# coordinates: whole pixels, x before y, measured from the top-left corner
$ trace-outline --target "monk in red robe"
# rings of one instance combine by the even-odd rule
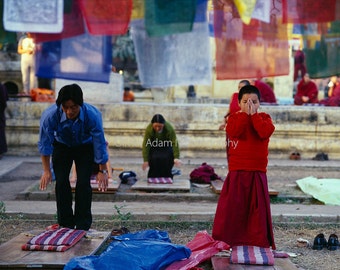
[[[260,91],[261,98],[260,102],[263,104],[264,103],[273,104],[277,104],[277,102],[275,94],[273,89],[266,83],[258,79],[259,80],[252,80],[251,83],[253,85]]]
[[[309,74],[307,73],[306,73],[303,78],[298,84],[297,87],[297,91],[294,97],[294,105],[313,104],[318,103],[318,90],[317,86],[310,78]]]
[[[230,115],[226,125],[227,145],[227,156],[229,172],[224,182],[217,207],[213,226],[212,235],[215,240],[220,240],[225,242],[231,246],[240,246],[244,245],[276,249],[273,234],[267,178],[268,149],[269,139],[275,129],[269,114],[262,112],[258,112],[260,101],[260,94],[258,89],[252,85],[248,85],[240,88],[239,103],[241,110]]]

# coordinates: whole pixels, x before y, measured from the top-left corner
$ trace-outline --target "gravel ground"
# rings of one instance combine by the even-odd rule
[[[330,251],[326,249],[319,251],[312,250],[311,246],[314,238],[318,233],[324,233],[327,239],[331,233],[339,234],[339,224],[318,224],[314,223],[304,224],[290,224],[274,224],[274,235],[278,251],[283,251],[292,255],[290,259],[300,269],[319,269],[328,270],[339,269],[338,264],[340,260],[340,249],[334,251]],[[339,169],[303,167],[293,170],[288,167],[269,167],[267,173],[268,177],[269,187],[278,191],[280,195],[288,196],[307,196],[297,186],[295,180],[309,176],[314,176],[319,178],[326,177],[339,178]],[[21,166],[14,171],[0,178],[0,196],[1,200],[14,199],[16,194],[36,182],[40,175],[41,171],[41,165],[34,163],[28,163]],[[185,244],[192,239],[199,230],[206,230],[210,233],[212,224],[204,223],[135,223],[127,220],[125,226],[132,232],[149,228],[154,229],[167,230],[173,243],[180,244]],[[56,220],[26,220],[19,217],[8,217],[0,215],[0,243],[6,242],[21,232],[37,229],[43,230],[46,226],[53,224]],[[104,231],[109,231],[122,225],[121,223],[111,220],[96,220],[93,225],[93,229]],[[140,178],[144,178],[146,173],[141,170],[140,165],[132,164],[115,164],[116,167],[124,167],[125,170],[134,170]],[[195,167],[195,165],[185,165],[180,168],[182,173],[182,178],[188,178],[190,173]],[[223,178],[227,173],[227,168],[223,166],[215,166],[215,172]],[[306,239],[309,242],[310,246],[298,246],[298,238]],[[200,266],[205,270],[212,269],[210,262],[206,262]],[[212,192],[208,189],[193,189],[192,192]],[[117,177],[120,172],[115,172],[113,176]]]

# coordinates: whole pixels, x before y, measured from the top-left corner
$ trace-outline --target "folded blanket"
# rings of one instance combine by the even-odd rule
[[[22,245],[22,250],[41,251],[57,251],[62,252],[67,250],[76,244],[87,232],[83,230],[77,230],[66,228],[61,228],[54,230],[49,230],[45,231],[30,239],[26,244]]]
[[[247,264],[268,265],[274,265],[274,256],[270,248],[265,248],[253,246],[234,246],[236,247],[232,247],[232,251],[230,261],[231,263],[235,264],[239,263],[240,264]]]
[[[169,177],[157,177],[153,178],[148,178],[148,183],[163,184],[171,184],[173,183],[173,179]]]

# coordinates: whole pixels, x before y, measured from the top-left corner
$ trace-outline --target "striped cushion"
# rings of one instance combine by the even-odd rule
[[[265,248],[254,246],[234,246],[236,247],[232,247],[232,251],[230,259],[230,262],[234,264],[247,264],[268,265],[274,265],[274,256],[270,248]]]
[[[66,228],[61,228],[54,230],[49,230],[45,231],[34,237],[29,240],[26,244],[22,245],[22,250],[41,251],[57,251],[62,252],[67,250],[76,244],[86,233],[84,230],[77,230]]]
[[[152,178],[148,178],[148,183],[163,184],[171,184],[173,183],[173,179],[169,177],[156,177]]]

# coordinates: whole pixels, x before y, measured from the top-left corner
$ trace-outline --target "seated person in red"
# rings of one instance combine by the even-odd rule
[[[294,105],[313,104],[318,103],[318,90],[317,86],[310,78],[309,74],[307,73],[306,73],[303,78],[298,84],[297,87],[297,91],[294,97]]]
[[[261,98],[260,102],[264,105],[264,103],[273,104],[277,104],[277,102],[274,91],[273,90],[268,84],[260,80],[252,80],[251,83],[253,85],[260,91]]]
[[[320,101],[320,104],[327,106],[340,106],[340,77],[334,76],[333,76],[329,84],[329,89],[328,94],[329,94],[328,98],[326,98]]]

